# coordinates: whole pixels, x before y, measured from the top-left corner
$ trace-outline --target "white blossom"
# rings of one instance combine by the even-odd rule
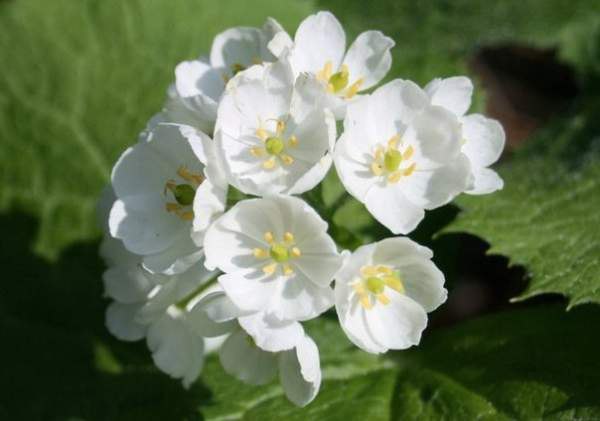
[[[469,180],[470,167],[469,160],[461,151],[461,135],[460,126],[456,116],[442,107],[430,105],[426,94],[414,83],[401,80],[394,80],[349,105],[344,123],[344,132],[336,145],[334,159],[338,175],[349,193],[365,204],[370,213],[380,222],[393,232],[405,234],[413,230],[423,218],[425,209],[433,209],[447,203],[466,188]]]
[[[226,170],[230,184],[245,193],[260,196],[268,194],[299,194],[311,189],[322,180],[332,164],[331,153],[336,137],[335,119],[330,111],[318,105],[323,94],[316,80],[305,75],[295,80],[288,62],[282,59],[272,64],[253,67],[237,75],[230,83],[219,106],[215,137],[218,152]]]
[[[335,287],[336,310],[343,329],[352,342],[367,352],[376,353],[386,352],[390,349],[405,349],[419,343],[421,335],[427,324],[427,312],[433,311],[446,300],[447,292],[444,288],[444,276],[431,261],[432,252],[407,238],[394,237],[360,247],[347,258],[343,267],[336,276]]]
[[[332,306],[333,294],[330,285],[334,275],[341,265],[341,258],[333,241],[327,233],[327,225],[311,207],[298,198],[287,196],[275,196],[266,198],[240,201],[215,222],[207,231],[204,243],[207,267],[211,269],[218,268],[224,272],[218,279],[226,294],[243,312],[263,312],[277,321],[306,320],[317,316]]]
[[[486,117],[480,114],[474,114],[464,115],[470,107],[473,88],[472,82],[466,77],[452,77],[444,79],[435,79],[426,86],[425,90],[430,98],[432,104],[441,106],[452,112],[458,117],[462,127],[462,152],[469,158],[471,165],[471,183],[464,193],[473,194],[488,194],[503,188],[503,181],[496,172],[488,168],[499,159],[505,144],[505,134],[501,125],[498,121]]]
[[[378,31],[371,30],[361,33],[346,51],[346,35],[341,25],[334,15],[329,12],[320,12],[306,18],[298,27],[293,41],[284,33],[275,36],[270,45],[272,50],[281,54],[289,54],[289,59],[296,75],[306,73],[316,76],[327,95],[326,105],[332,109],[338,119],[343,118],[346,104],[355,98],[356,94],[375,86],[383,79],[390,69],[392,60],[390,50],[395,44],[393,40]]]
[[[158,124],[148,135],[146,139],[127,149],[121,156],[113,168],[111,179],[116,199],[110,211],[109,220],[110,235],[121,240],[130,252],[143,256],[143,264],[148,270],[170,274],[183,271],[202,257],[201,245],[204,232],[213,219],[224,210],[227,187],[214,164],[205,169],[207,161],[214,153],[212,140],[200,132],[189,133],[189,127],[171,124]]]
[[[213,133],[219,101],[227,83],[234,75],[255,64],[274,61],[276,57],[268,50],[267,45],[274,35],[283,31],[278,22],[272,18],[268,18],[262,28],[246,27],[237,27],[231,28],[219,34],[214,38],[209,56],[180,63],[175,70],[175,82],[169,90],[167,103],[161,117],[165,121],[188,125],[206,133]]]

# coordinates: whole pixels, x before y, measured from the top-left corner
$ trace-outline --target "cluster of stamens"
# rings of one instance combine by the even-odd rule
[[[301,252],[299,248],[295,246],[295,240],[293,234],[286,231],[281,242],[276,242],[272,232],[269,231],[264,234],[264,239],[269,246],[269,248],[254,248],[253,253],[254,257],[258,259],[270,259],[270,262],[263,267],[262,270],[266,275],[273,275],[281,264],[282,271],[285,276],[290,276],[295,272],[289,263],[290,259],[301,257]]]
[[[363,308],[370,310],[374,305],[376,301],[384,305],[389,304],[390,300],[385,293],[385,288],[388,287],[402,294],[406,291],[398,272],[387,266],[380,265],[374,266],[363,266],[360,270],[361,278],[351,285],[358,297],[359,301]]]
[[[416,170],[416,164],[410,161],[414,153],[414,148],[410,145],[403,150],[399,149],[400,137],[398,134],[389,139],[385,148],[379,144],[375,150],[373,160],[370,167],[372,173],[376,176],[380,176],[385,175],[389,183],[397,183],[403,177],[409,176]]]
[[[347,99],[354,97],[361,87],[364,82],[363,78],[360,78],[349,86],[348,86],[350,79],[349,70],[347,65],[343,64],[340,71],[333,73],[333,64],[331,61],[327,61],[322,70],[316,73],[316,78],[326,84],[326,88],[329,93],[338,94]]]
[[[180,166],[177,171],[177,175],[185,182],[179,183],[175,180],[167,180],[163,193],[165,196],[169,191],[174,200],[166,203],[165,205],[167,212],[173,213],[183,220],[189,221],[194,218],[192,207],[197,187],[204,181],[204,177],[199,174],[193,173],[184,166]]]
[[[275,133],[271,133],[260,124],[255,133],[258,138],[264,143],[260,146],[251,147],[250,152],[254,157],[261,158],[265,158],[262,164],[263,168],[268,170],[276,168],[279,163],[286,165],[291,165],[294,161],[293,157],[286,153],[286,148],[293,148],[297,146],[298,142],[297,136],[293,135],[286,139],[284,138],[284,134],[286,127],[286,123],[281,120],[276,120],[276,126]]]

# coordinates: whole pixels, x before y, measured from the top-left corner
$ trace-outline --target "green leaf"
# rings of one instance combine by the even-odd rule
[[[568,297],[569,307],[588,302],[600,302],[600,212],[600,161],[596,152],[599,143],[595,136],[599,128],[594,117],[578,116],[555,125],[542,132],[529,148],[521,153],[512,161],[500,167],[500,173],[506,183],[503,190],[487,196],[463,196],[456,201],[463,210],[458,217],[444,232],[467,232],[481,237],[491,244],[488,253],[508,256],[512,264],[524,265],[530,277],[528,288],[518,297],[519,300],[545,293],[559,293]]]
[[[252,2],[195,0],[80,0],[48,0],[0,1],[0,64],[0,143],[2,147],[0,158],[0,211],[16,206],[40,218],[41,224],[35,249],[44,256],[55,257],[68,244],[97,235],[94,213],[96,201],[103,186],[107,181],[112,164],[125,148],[136,141],[147,120],[161,108],[168,85],[172,82],[174,67],[180,61],[208,53],[212,39],[218,33],[233,25],[261,26],[268,15],[275,17],[287,28],[294,28],[311,10],[309,4],[290,0],[257,0]]]

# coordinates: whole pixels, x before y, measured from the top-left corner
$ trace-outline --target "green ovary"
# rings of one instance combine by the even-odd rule
[[[280,138],[276,137],[271,137],[266,140],[265,144],[265,148],[268,153],[272,155],[277,155],[281,153],[283,151],[284,147],[284,143]]]
[[[289,252],[287,247],[277,244],[274,245],[270,247],[269,253],[272,259],[277,262],[280,263],[286,262],[288,261],[290,257]]]
[[[176,200],[180,205],[185,206],[192,205],[195,195],[195,189],[188,184],[178,184],[173,190],[173,194]]]

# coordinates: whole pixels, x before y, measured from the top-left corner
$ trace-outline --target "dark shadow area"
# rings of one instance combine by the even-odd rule
[[[0,378],[0,419],[13,420],[58,420],[80,418],[88,420],[134,420],[199,419],[198,402],[209,398],[210,393],[199,383],[186,392],[179,382],[156,370],[144,343],[124,343],[112,338],[104,327],[104,313],[107,303],[102,297],[101,274],[104,267],[98,256],[98,243],[94,241],[74,245],[65,251],[57,262],[50,263],[33,254],[31,248],[37,229],[37,220],[23,213],[14,212],[0,215],[0,229],[5,236],[0,248],[0,261],[5,271],[0,288],[0,334],[2,341],[0,356],[4,364]]]

